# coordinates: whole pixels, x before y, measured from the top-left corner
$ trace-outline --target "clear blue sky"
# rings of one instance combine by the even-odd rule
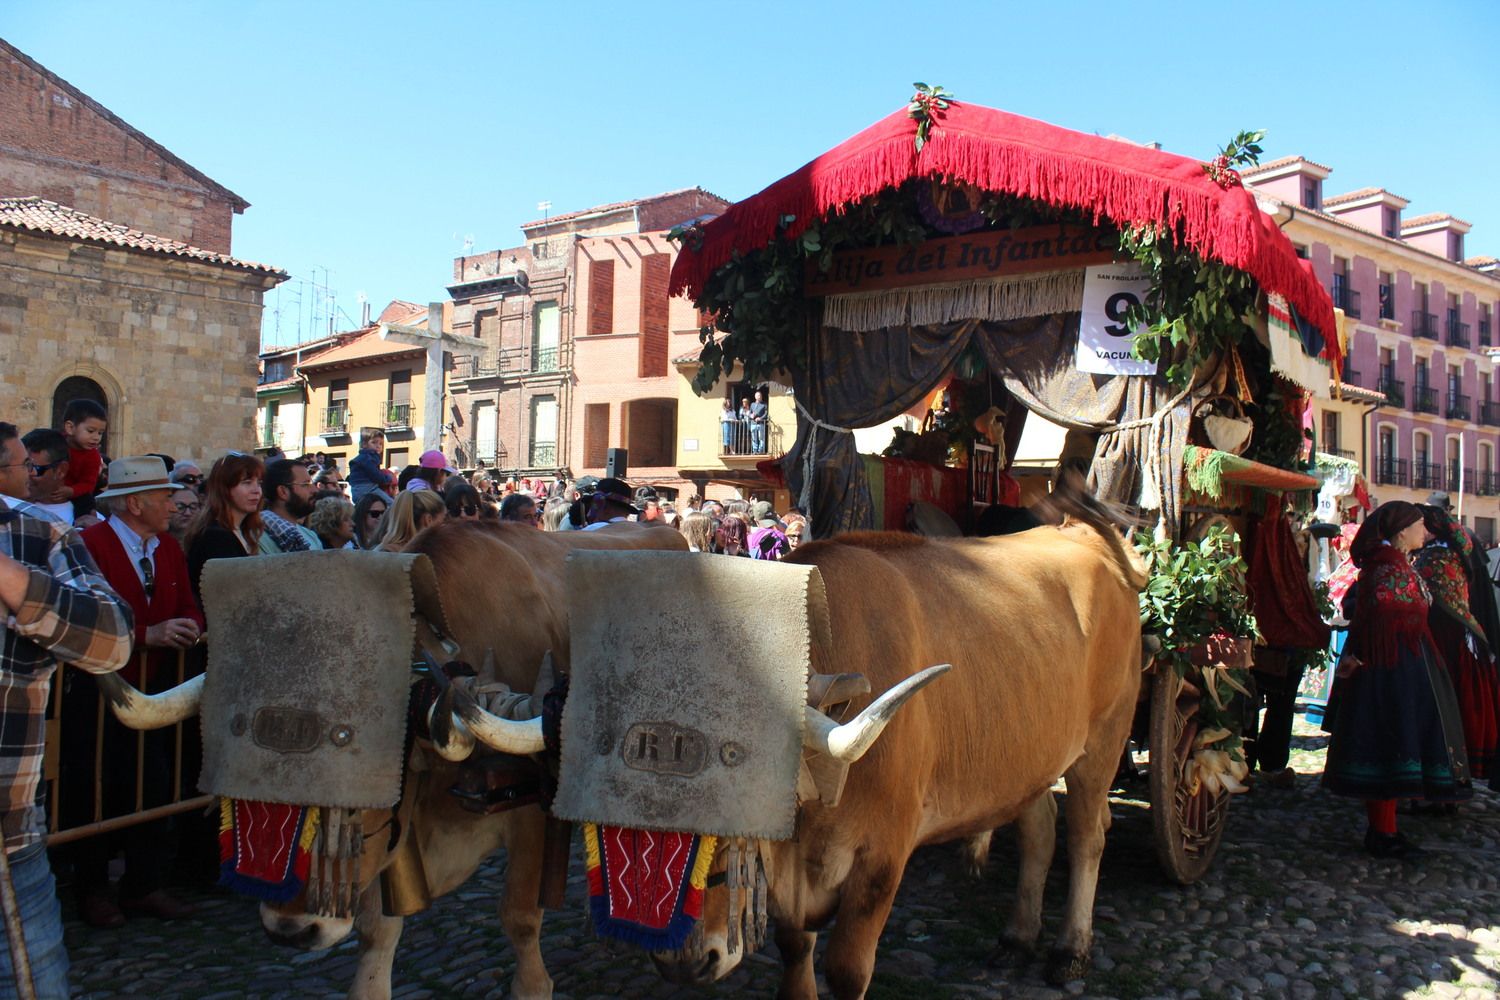
[[[514,245],[544,198],[554,214],[697,184],[733,200],[747,196],[903,104],[915,79],[941,84],[961,98],[1083,130],[1162,142],[1171,151],[1207,157],[1240,128],[1267,128],[1266,159],[1298,153],[1334,168],[1324,193],[1380,185],[1412,200],[1407,214],[1447,211],[1473,223],[1467,253],[1500,255],[1500,58],[1500,4],[1494,1],[1132,4],[1118,2],[863,3],[525,3],[150,3],[2,0],[0,35],[252,203],[235,224],[233,252],[333,288],[341,311],[357,319],[361,291],[379,308],[389,299],[438,300],[467,238],[476,251]],[[280,343],[296,338],[298,291],[290,282],[280,296]],[[301,308],[302,333],[309,333],[312,290],[305,288]]]

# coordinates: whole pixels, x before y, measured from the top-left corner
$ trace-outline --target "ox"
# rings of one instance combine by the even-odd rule
[[[777,943],[785,965],[779,997],[816,999],[813,957],[817,930],[834,923],[823,964],[828,987],[841,1000],[863,997],[872,978],[878,941],[909,858],[918,846],[967,839],[976,859],[985,857],[992,829],[1015,822],[1021,855],[1016,903],[1000,942],[1009,952],[1030,953],[1040,935],[1043,888],[1054,850],[1057,806],[1050,787],[1065,776],[1070,879],[1067,912],[1049,962],[1048,977],[1058,981],[1082,975],[1088,964],[1098,867],[1110,818],[1107,797],[1135,710],[1140,681],[1141,652],[1137,594],[1145,579],[1139,564],[1094,505],[1070,504],[1084,521],[992,539],[930,539],[894,534],[853,534],[803,546],[790,560],[817,566],[826,586],[834,647],[841,662],[859,665],[877,691],[932,663],[952,663],[952,671],[891,721],[887,734],[849,774],[842,798],[833,808],[814,800],[801,803],[794,840],[762,845]],[[724,977],[743,957],[725,932],[730,917],[726,892],[709,893],[701,945],[653,957],[666,978],[701,983]]]
[[[548,533],[520,524],[452,522],[421,533],[407,549],[430,557],[439,583],[450,638],[460,645],[459,658],[478,665],[493,650],[497,677],[516,691],[531,692],[548,650],[565,667],[568,647],[568,601],[563,586],[565,558],[571,549],[686,549],[682,535],[671,529],[624,524],[599,531]],[[526,1000],[551,997],[553,988],[538,945],[542,915],[538,900],[542,871],[544,815],[535,805],[483,816],[467,810],[448,791],[458,780],[458,765],[442,755],[462,757],[473,742],[458,750],[418,741],[408,762],[407,791],[397,818],[403,841],[414,834],[432,897],[457,889],[489,854],[504,846],[508,853],[508,872],[500,906],[500,921],[517,957],[510,995]],[[365,841],[358,884],[362,892],[354,920],[308,914],[300,897],[286,904],[261,904],[261,921],[274,941],[311,950],[328,948],[359,929],[359,959],[349,996],[363,1000],[387,1000],[391,994],[391,968],[404,920],[383,913],[379,875],[406,844],[389,845],[390,809],[364,814]],[[173,691],[148,698],[119,682],[109,692],[123,721],[139,728],[154,728],[196,713],[202,678]],[[500,722],[483,732],[488,740],[522,752],[540,748],[530,732],[513,732],[521,724]],[[433,715],[433,734],[463,743],[467,734],[453,731],[441,715]],[[422,628],[425,647],[442,659],[440,648]]]

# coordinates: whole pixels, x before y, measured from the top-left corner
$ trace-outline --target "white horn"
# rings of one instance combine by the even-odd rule
[[[480,707],[466,690],[455,684],[451,689],[453,693],[455,721],[462,722],[474,738],[500,752],[518,755],[540,753],[546,748],[542,727],[542,719],[538,716],[525,721],[518,721],[501,718]]]
[[[951,664],[940,664],[928,668],[908,678],[886,691],[851,721],[841,725],[811,706],[805,707],[806,727],[804,742],[806,747],[847,763],[858,761],[871,747],[896,712],[920,689],[951,669]]]
[[[435,700],[429,710],[428,727],[434,748],[441,757],[452,762],[461,762],[471,757],[476,745],[475,737],[466,725],[454,714],[452,690],[450,686]]]
[[[198,714],[205,676],[201,674],[167,691],[153,695],[144,694],[115,673],[96,675],[97,684],[108,700],[117,718],[127,727],[139,730],[154,730],[178,723]]]

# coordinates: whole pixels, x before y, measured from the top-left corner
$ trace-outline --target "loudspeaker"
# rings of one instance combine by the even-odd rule
[[[624,479],[628,474],[628,450],[624,448],[610,448],[607,450],[606,471],[606,477]]]

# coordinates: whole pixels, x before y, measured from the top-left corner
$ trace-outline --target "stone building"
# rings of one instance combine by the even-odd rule
[[[523,246],[456,258],[449,292],[454,304],[453,331],[483,339],[486,353],[476,359],[457,359],[450,383],[459,463],[521,476],[602,474],[609,448],[627,448],[631,482],[655,482],[669,490],[685,486],[676,469],[677,376],[669,360],[697,343],[697,318],[689,302],[667,299],[666,286],[676,248],[664,238],[672,226],[722,213],[729,203],[697,187],[552,217],[522,224]]]
[[[232,216],[247,207],[245,200],[208,178],[54,74],[0,40],[0,358],[0,418],[30,427],[56,424],[62,404],[81,395],[103,402],[112,413],[106,450],[113,455],[150,450],[189,457],[217,448],[247,448],[253,444],[258,345],[263,294],[287,276],[273,267],[235,259],[230,253]]]
[[[1323,189],[1332,169],[1301,157],[1287,157],[1246,171],[1243,177],[1328,287],[1348,333],[1345,383],[1383,394],[1383,402],[1352,410],[1315,399],[1315,428],[1322,448],[1361,459],[1375,499],[1425,500],[1433,490],[1447,491],[1465,519],[1483,539],[1495,540],[1500,522],[1500,394],[1488,349],[1496,345],[1495,315],[1500,309],[1500,272],[1494,257],[1465,256],[1469,224],[1451,215],[1434,213],[1404,218],[1408,200],[1377,187],[1329,195]]]

